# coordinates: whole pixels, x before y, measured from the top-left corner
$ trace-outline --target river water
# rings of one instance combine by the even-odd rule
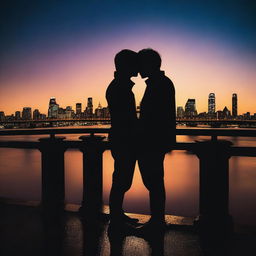
[[[196,216],[199,212],[199,162],[197,157],[184,151],[179,150],[166,154],[164,163],[165,171],[165,180],[167,200],[166,203],[166,213],[171,214],[185,216]],[[12,149],[0,148],[0,197],[11,198],[25,200],[40,200],[41,192],[41,156],[39,150],[21,149]],[[245,225],[256,226],[256,158],[252,157],[232,157],[230,160],[230,212],[237,224]],[[82,153],[77,150],[67,150],[65,156],[66,201],[69,203],[75,203],[80,204],[82,197]],[[148,193],[143,185],[137,164],[132,188],[126,194],[124,204],[124,209],[129,212],[149,213],[149,208]],[[103,156],[104,202],[108,205],[108,198],[111,185],[111,178],[113,170],[113,160],[110,151],[105,151]],[[256,146],[256,138],[238,137],[224,137],[222,138],[231,141],[236,145],[243,146]],[[0,140],[28,140],[33,141],[45,136],[32,135],[34,136],[2,136]],[[198,140],[209,139],[209,137],[187,136],[177,136],[177,142],[185,142]],[[66,139],[76,140],[81,135],[66,135]],[[218,184],[216,184],[216,191],[218,188]]]

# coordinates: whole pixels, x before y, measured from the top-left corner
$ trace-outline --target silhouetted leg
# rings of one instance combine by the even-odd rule
[[[114,171],[112,181],[112,186],[110,194],[110,198],[109,200],[111,216],[114,217],[120,216],[123,212],[122,208],[124,196],[125,192],[126,192],[130,189],[132,182],[135,167],[136,159],[135,154],[130,153],[127,151],[121,151],[119,152],[112,152],[115,161],[114,164]]]
[[[150,152],[139,156],[138,162],[143,182],[147,189],[149,190],[150,204],[152,218],[151,219],[158,222],[164,221],[165,209],[165,195],[164,176],[164,172],[163,163],[165,154],[156,152],[156,153]]]
[[[162,230],[157,233],[157,237],[155,234],[155,233],[150,235],[147,240],[150,246],[152,251],[151,256],[164,256],[164,240],[165,232],[166,231]]]

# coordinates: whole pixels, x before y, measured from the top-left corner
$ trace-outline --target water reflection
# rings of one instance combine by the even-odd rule
[[[33,200],[38,200],[41,196],[41,156],[39,151],[35,150],[25,149],[27,150],[19,149],[5,149],[1,148],[0,151],[0,197],[6,197],[18,199]]]
[[[166,155],[164,164],[165,170],[165,178],[167,198],[166,212],[171,214],[187,216],[194,216],[198,214],[198,201],[199,193],[198,189],[199,181],[199,161],[195,155],[188,154],[184,151],[174,151]],[[29,200],[40,200],[41,188],[41,158],[39,150],[21,149],[6,149],[0,148],[0,197],[5,197]],[[256,192],[255,179],[256,181],[256,158],[243,157],[232,157],[230,160],[230,210],[236,222],[244,224],[252,224],[256,225],[256,221],[254,217],[256,210],[255,200]],[[69,150],[65,153],[66,183],[66,201],[73,203],[80,203],[82,199],[82,153],[77,150]],[[143,185],[137,164],[132,188],[126,195],[124,206],[126,211],[142,213],[149,213],[149,206],[148,193]],[[104,202],[108,204],[108,197],[112,181],[113,161],[110,151],[104,151],[103,175],[104,185]],[[236,138],[229,137],[224,138],[233,141],[236,145],[251,146],[255,146],[256,142],[256,138]],[[202,139],[206,137],[196,137],[178,136],[178,141],[192,141]],[[77,139],[78,135],[67,135],[67,139]],[[27,140],[27,136],[18,136],[19,140]],[[38,136],[29,136],[29,140],[36,140]]]

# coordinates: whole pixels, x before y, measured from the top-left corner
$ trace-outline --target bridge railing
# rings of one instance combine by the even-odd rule
[[[108,134],[111,128],[54,128],[39,128],[37,129],[6,129],[0,130],[0,136],[17,135],[49,135],[53,137],[60,134],[92,134],[90,135],[97,134]],[[195,128],[189,128],[185,129],[178,128],[176,131],[176,135],[193,136],[208,136],[212,138],[212,140],[216,140],[218,136],[221,137],[225,136],[226,137],[256,137],[256,129],[232,129],[224,128],[226,129],[215,128],[217,129],[211,128],[205,128],[201,129]]]
[[[85,216],[95,217],[101,215],[102,199],[102,160],[103,152],[110,148],[109,142],[104,135],[108,135],[109,129],[95,128],[80,129],[74,128],[64,129],[4,130],[0,131],[0,136],[12,136],[12,141],[7,138],[0,140],[0,147],[5,148],[27,148],[40,150],[42,157],[42,194],[41,203],[43,212],[47,215],[62,213],[65,204],[64,155],[65,151],[69,148],[75,148],[80,150],[83,154],[83,199],[80,210]],[[190,136],[211,136],[211,140],[188,142],[178,142],[171,150],[187,150],[195,154],[199,158],[200,164],[200,170],[199,207],[200,214],[198,223],[201,230],[208,229],[223,228],[223,230],[232,230],[232,218],[229,213],[229,158],[232,156],[245,156],[256,157],[256,147],[244,147],[232,145],[230,141],[218,140],[218,137],[256,137],[256,130],[206,129],[177,129],[175,134]],[[13,140],[14,135],[49,135],[51,136],[42,138],[37,141],[17,141]],[[65,137],[55,136],[57,134],[84,134],[77,140],[66,140]]]
[[[112,120],[109,118],[102,118],[93,117],[89,118],[79,118],[57,119],[32,119],[28,120],[22,119],[4,120],[0,120],[0,125],[9,126],[14,126],[16,125],[21,126],[25,124],[29,126],[34,127],[38,124],[50,126],[54,127],[54,124],[65,124],[82,123],[86,124],[90,123],[91,124],[96,123],[94,124],[102,123],[109,124]],[[223,125],[245,125],[249,127],[256,127],[256,118],[247,119],[229,118],[220,119],[212,118],[201,118],[195,117],[193,118],[177,118],[176,121],[177,124],[185,124],[190,126],[194,126],[198,124],[205,124],[220,128],[222,124]]]

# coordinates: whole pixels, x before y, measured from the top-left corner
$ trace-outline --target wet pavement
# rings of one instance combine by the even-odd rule
[[[167,215],[166,220],[168,226],[164,233],[153,232],[144,237],[139,237],[135,234],[123,233],[115,233],[111,235],[108,231],[109,225],[107,218],[103,218],[99,221],[83,218],[77,213],[78,206],[74,205],[69,205],[66,211],[61,218],[43,218],[39,207],[34,203],[20,204],[16,202],[12,202],[12,204],[0,203],[0,255],[3,256],[58,255],[86,256],[109,255],[140,256],[157,255],[173,256],[230,255],[241,255],[245,256],[256,255],[256,234],[243,232],[243,233],[236,232],[228,237],[223,238],[220,233],[210,237],[200,236],[193,226],[194,219],[190,218]],[[145,223],[150,217],[146,215],[128,214],[132,217],[139,218],[139,223]]]

